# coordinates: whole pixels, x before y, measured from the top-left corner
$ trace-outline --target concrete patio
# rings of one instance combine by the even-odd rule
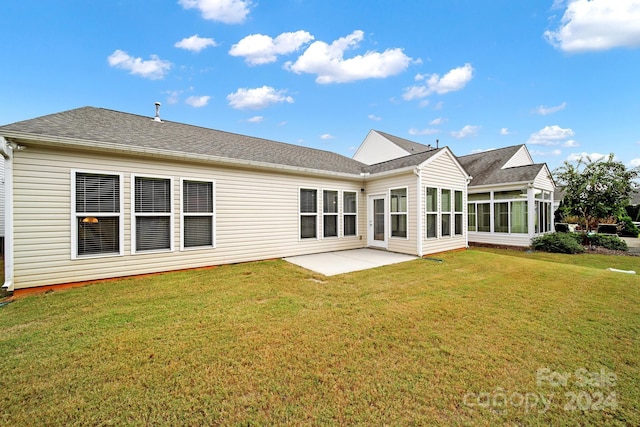
[[[418,257],[409,255],[373,249],[364,248],[362,249],[357,249],[322,253],[289,257],[285,257],[284,260],[304,268],[326,276],[330,276],[389,265],[418,259]]]

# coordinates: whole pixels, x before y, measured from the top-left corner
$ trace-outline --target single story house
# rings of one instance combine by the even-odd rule
[[[420,256],[468,247],[467,206],[470,175],[448,147],[417,150],[395,158],[366,163],[330,152],[163,120],[94,107],[85,107],[0,126],[0,153],[5,159],[5,288],[9,290],[330,251],[370,247]]]

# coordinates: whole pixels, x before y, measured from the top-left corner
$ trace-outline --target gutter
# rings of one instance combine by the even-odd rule
[[[0,155],[4,156],[5,162],[4,174],[5,180],[5,198],[4,203],[5,213],[5,239],[4,243],[5,247],[4,253],[5,281],[2,288],[10,292],[14,292],[14,238],[13,215],[13,151],[24,149],[23,147],[11,142],[0,136]]]

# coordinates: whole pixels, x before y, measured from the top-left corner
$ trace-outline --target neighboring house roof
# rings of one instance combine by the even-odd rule
[[[201,158],[205,156],[213,158],[230,159],[264,164],[293,166],[299,168],[359,175],[364,172],[367,165],[336,153],[190,125],[165,120],[161,123],[155,122],[153,118],[94,107],[84,107],[14,123],[0,127],[0,136],[39,139],[43,141],[64,142],[71,144],[93,146],[92,142],[135,148],[133,151],[155,151],[180,154],[184,157]]]
[[[634,205],[640,205],[640,189],[636,190],[631,194],[630,202],[630,205],[636,206]]]
[[[409,154],[415,154],[435,149],[431,146],[422,144],[402,138],[380,131],[376,130],[374,131],[376,132],[407,152]]]
[[[432,157],[446,149],[446,147],[438,149],[434,149],[411,155],[375,164],[367,167],[365,171],[373,174],[378,173],[418,166]]]
[[[520,182],[533,182],[540,172],[547,165],[543,164],[535,164],[513,167],[501,168],[521,149],[522,145],[517,145],[458,157],[459,162],[464,168],[473,178],[468,187],[473,187],[497,184],[502,184]]]

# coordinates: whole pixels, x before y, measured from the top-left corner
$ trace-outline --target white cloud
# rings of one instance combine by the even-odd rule
[[[430,135],[435,134],[441,132],[437,129],[434,129],[428,128],[420,130],[420,129],[411,128],[408,132],[411,135]]]
[[[412,59],[403,53],[401,48],[388,49],[383,52],[368,51],[364,54],[345,59],[344,55],[346,50],[356,48],[364,38],[364,33],[359,29],[347,36],[338,39],[330,44],[320,41],[313,42],[295,62],[288,61],[284,68],[298,74],[302,73],[317,74],[316,82],[321,84],[342,83],[371,78],[384,78],[398,74],[407,68]]]
[[[180,91],[174,91],[169,91],[163,92],[167,94],[167,101],[165,101],[169,104],[176,104],[180,101],[179,100],[180,95],[184,92]]]
[[[178,42],[174,44],[175,47],[185,49],[194,52],[199,52],[204,49],[210,46],[213,47],[217,46],[217,43],[211,38],[202,38],[196,34],[190,37],[185,38]]]
[[[590,153],[582,152],[580,153],[574,153],[570,154],[567,158],[567,161],[574,162],[582,159],[586,159],[588,157],[593,161],[604,159],[608,157],[609,156],[604,154],[593,152],[595,153]]]
[[[368,118],[371,120],[376,121],[381,121],[382,119],[381,117],[373,115],[374,114],[370,114],[369,116],[368,114]]]
[[[414,79],[420,81],[424,80],[426,84],[406,88],[403,97],[406,100],[420,99],[428,96],[434,93],[441,94],[457,91],[463,89],[466,85],[473,77],[474,68],[468,63],[463,66],[451,70],[441,77],[437,74],[426,75],[418,74]]]
[[[450,132],[451,136],[452,136],[459,139],[465,138],[469,136],[473,136],[477,135],[478,131],[480,130],[480,126],[469,125],[465,125],[460,131],[454,131]]]
[[[558,156],[562,154],[561,150],[557,149],[555,149],[551,151],[547,151],[533,150],[529,152],[533,156],[544,156],[542,157],[549,156]]]
[[[320,139],[325,140],[331,140],[336,138],[332,135],[327,133],[320,136]]]
[[[572,148],[579,147],[580,145],[577,141],[573,140],[569,140],[563,143],[563,147]]]
[[[108,64],[112,67],[128,70],[131,74],[138,75],[144,78],[148,78],[153,80],[162,79],[171,68],[172,66],[171,62],[165,60],[161,60],[157,55],[151,55],[151,59],[146,61],[139,58],[135,58],[131,56],[126,52],[118,49],[111,54],[108,58]]]
[[[545,31],[544,36],[553,46],[567,52],[579,52],[605,50],[617,47],[640,47],[640,0],[573,0],[568,3],[559,27],[554,30]]]
[[[246,62],[251,65],[257,65],[275,62],[278,55],[282,55],[297,51],[304,45],[314,39],[312,35],[305,31],[292,32],[282,33],[274,39],[267,35],[257,34],[250,35],[245,37],[232,47],[229,52],[230,55],[244,57]]]
[[[442,109],[444,104],[443,101],[439,101],[436,105],[433,106],[433,109],[436,110],[440,110]]]
[[[510,133],[508,129],[508,128],[504,127],[506,128],[501,128],[500,133],[502,135],[509,135]]]
[[[438,126],[446,122],[446,119],[442,118],[443,117],[439,117],[429,122],[429,125],[434,126]]]
[[[271,87],[265,85],[264,87],[251,89],[243,88],[238,89],[235,93],[231,93],[226,97],[231,107],[237,109],[251,109],[255,110],[262,109],[274,104],[285,102],[290,103],[294,102],[293,98],[285,95],[285,90],[277,90]]]
[[[574,135],[574,131],[569,128],[561,128],[556,125],[551,126],[546,126],[542,129],[532,134],[527,142],[528,144],[548,146],[557,145],[562,141]]]
[[[640,158],[635,158],[630,161],[630,165],[633,167],[640,167]]]
[[[178,3],[185,9],[191,9],[195,8],[200,11],[204,19],[222,22],[228,24],[243,23],[249,13],[252,2],[248,0],[179,0]]]
[[[551,107],[540,106],[536,108],[535,113],[541,115],[546,115],[554,113],[562,110],[567,106],[567,102],[564,102],[559,105]]]
[[[260,123],[264,121],[264,117],[259,115],[257,116],[252,117],[246,121],[253,123]]]
[[[193,107],[198,108],[203,107],[207,105],[211,97],[209,96],[189,96],[185,101],[185,103]]]

